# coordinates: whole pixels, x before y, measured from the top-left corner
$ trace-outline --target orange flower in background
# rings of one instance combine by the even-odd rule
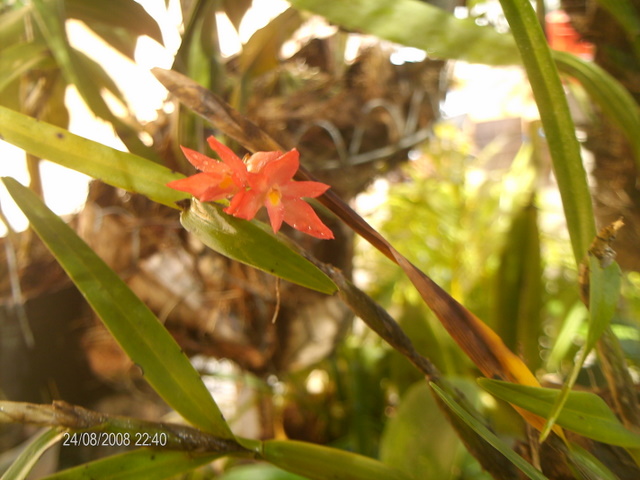
[[[320,219],[308,203],[302,199],[320,197],[330,186],[322,183],[310,181],[294,181],[293,177],[299,168],[299,152],[295,149],[283,154],[279,152],[258,152],[249,157],[245,163],[227,147],[219,142],[213,137],[208,137],[208,142],[211,147],[220,156],[221,162],[184,147],[181,147],[186,157],[201,173],[182,179],[172,181],[167,184],[171,188],[192,194],[201,201],[213,201],[225,198],[231,198],[230,205],[223,210],[231,215],[248,220],[253,219],[262,206],[266,206],[273,232],[278,232],[283,222],[302,232],[321,239],[334,239],[333,233]]]

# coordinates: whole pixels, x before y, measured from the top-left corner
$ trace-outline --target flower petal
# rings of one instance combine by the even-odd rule
[[[224,209],[225,212],[236,217],[250,220],[254,218],[258,211],[262,206],[264,202],[264,196],[259,195],[256,191],[252,190],[244,191],[245,190],[239,192],[233,197],[229,206]]]
[[[256,173],[260,172],[264,166],[282,156],[282,152],[276,151],[271,152],[257,152],[249,157],[246,163],[248,171]]]
[[[204,172],[213,173],[228,170],[228,166],[201,153],[183,146],[180,146],[185,156],[194,167]]]
[[[225,145],[218,141],[214,136],[211,136],[206,139],[209,145],[220,157],[224,164],[228,166],[238,178],[242,184],[246,184],[246,178],[247,168],[243,161],[230,149]]]
[[[211,186],[219,183],[221,179],[220,175],[213,173],[199,173],[189,177],[175,180],[167,183],[167,186],[176,190],[186,192],[200,199],[200,198]]]
[[[285,217],[285,207],[283,203],[279,202],[276,204],[266,200],[265,205],[266,205],[270,221],[274,233],[277,233],[281,227],[282,224]]]
[[[319,196],[327,191],[330,187],[329,185],[319,182],[311,181],[291,181],[280,187],[283,196],[288,197],[303,198],[301,197],[314,198]]]
[[[334,236],[331,230],[325,225],[322,222],[310,205],[301,199],[290,199],[285,202],[284,222],[290,225],[294,228],[309,235],[322,239],[333,239]]]
[[[272,161],[264,166],[258,173],[259,176],[266,180],[268,186],[279,185],[283,185],[290,181],[297,171],[299,167],[299,153],[295,148],[275,160]]]

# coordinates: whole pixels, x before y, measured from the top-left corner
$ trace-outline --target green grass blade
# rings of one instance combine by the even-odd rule
[[[640,166],[640,137],[638,133],[640,129],[640,110],[635,100],[628,90],[616,79],[595,63],[582,60],[574,55],[565,52],[553,51],[553,55],[559,70],[563,73],[569,75],[579,81],[591,98],[608,118],[619,126],[623,131],[633,150],[636,164]]]
[[[36,195],[13,179],[4,177],[2,180],[13,199],[27,217],[32,227],[70,277],[120,345],[142,370],[145,378],[168,404],[193,424],[208,432],[221,437],[231,439],[232,435],[215,402],[196,371],[178,345],[150,310],[129,288],[114,271],[109,268],[76,233],[44,205]]]
[[[577,444],[573,443],[569,443],[569,455],[572,462],[578,471],[586,473],[583,478],[589,479],[606,480],[619,480],[619,477],[614,474],[598,459],[591,453]]]
[[[460,60],[491,65],[505,65],[519,63],[519,56],[511,35],[497,33],[496,28],[478,26],[473,19],[459,19],[442,9],[424,2],[412,0],[293,0],[289,1],[294,7],[312,12],[323,16],[332,22],[353,30],[365,32],[401,44],[425,50],[432,57]]]
[[[77,136],[61,128],[39,121],[10,109],[0,106],[0,138],[36,156],[88,175],[113,186],[144,195],[156,202],[175,208],[175,202],[188,197],[190,195],[168,188],[166,183],[184,176],[154,162],[130,153],[122,152],[93,141]]]
[[[218,458],[221,454],[196,454],[192,452],[180,452],[164,450],[140,449],[125,453],[112,456],[74,467],[46,477],[42,480],[91,480],[95,479],[106,480],[161,480],[190,472],[196,468],[207,464]]]
[[[289,281],[326,294],[336,293],[337,287],[333,281],[314,265],[287,245],[283,237],[274,235],[260,227],[257,223],[250,222],[225,214],[220,205],[202,203],[193,198],[190,207],[184,210],[181,216],[181,222],[185,229],[193,234],[209,247],[231,259],[244,263]]]
[[[596,232],[590,194],[587,183],[586,173],[581,160],[579,144],[576,137],[574,124],[570,114],[566,97],[554,62],[544,34],[529,0],[500,0],[505,16],[510,24],[513,36],[520,51],[542,122],[554,166],[554,170],[561,196],[575,260],[577,266],[586,253]]]
[[[535,480],[546,480],[545,476],[510,448],[498,437],[485,426],[471,415],[463,408],[447,393],[431,381],[430,385],[443,402],[471,428],[486,441],[499,451],[529,478]]]
[[[577,301],[564,317],[560,331],[556,336],[555,341],[549,354],[545,368],[548,371],[556,371],[560,370],[563,360],[570,357],[574,344],[575,339],[579,334],[580,328],[587,318],[588,312],[586,308],[582,302]]]
[[[557,424],[567,429],[589,438],[605,443],[625,447],[636,448],[640,447],[640,435],[625,428],[601,397],[591,392],[571,391],[564,406],[557,419]],[[544,417],[549,415],[561,391],[556,389],[525,386],[491,379],[481,378],[477,380],[482,387],[494,396]]]
[[[2,480],[22,480],[28,477],[31,470],[45,451],[60,440],[62,436],[62,432],[56,429],[49,429],[40,435],[26,447],[10,467],[6,470],[2,476]]]

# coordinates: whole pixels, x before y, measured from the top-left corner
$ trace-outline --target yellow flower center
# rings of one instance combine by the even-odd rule
[[[281,193],[278,189],[274,188],[273,188],[268,192],[267,197],[271,204],[275,206],[279,204],[281,199]]]
[[[231,176],[229,175],[225,175],[218,186],[222,189],[226,189],[233,186],[233,180]]]

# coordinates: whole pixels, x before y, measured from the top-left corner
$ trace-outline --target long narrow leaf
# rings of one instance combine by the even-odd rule
[[[500,452],[528,477],[535,480],[543,480],[547,478],[539,471],[517,454],[492,432],[475,418],[458,405],[452,397],[434,383],[430,382],[431,387],[447,406],[477,433]]]
[[[198,455],[191,452],[181,452],[162,450],[139,449],[126,453],[112,456],[68,469],[47,477],[42,480],[90,480],[94,479],[107,480],[161,480],[189,472],[218,458],[219,454]]]
[[[538,339],[541,333],[542,278],[540,254],[540,244],[537,213],[532,201],[514,215],[496,276],[496,300],[495,304],[496,330],[510,349],[519,351],[529,367],[534,371],[540,362]]]
[[[4,177],[3,182],[14,200],[29,220],[31,225],[105,324],[114,337],[135,363],[140,366],[146,379],[167,403],[193,424],[217,436],[230,439],[232,435],[217,406],[198,374],[176,342],[149,309],[129,288],[93,251],[74,231],[44,205],[36,195],[13,179]]]
[[[2,476],[2,480],[22,480],[27,478],[31,470],[45,451],[60,440],[62,436],[62,432],[56,429],[48,429],[41,434],[32,442],[27,446]]]
[[[333,294],[338,289],[332,280],[314,265],[284,243],[284,239],[265,231],[256,224],[230,216],[224,213],[219,205],[202,203],[193,198],[190,207],[184,210],[181,216],[182,225],[212,249],[234,260],[247,264],[294,283],[328,294]]]
[[[510,24],[513,35],[520,51],[538,108],[554,166],[554,170],[561,196],[565,215],[570,235],[576,265],[580,263],[587,251],[596,232],[590,194],[572,119],[570,114],[566,97],[554,62],[544,34],[529,0],[500,0],[505,16]]]
[[[519,63],[519,56],[511,36],[499,33],[492,27],[483,27],[476,25],[473,19],[459,19],[442,9],[424,2],[412,0],[360,0],[338,1],[314,0],[291,0],[290,3],[297,8],[311,11],[325,17],[332,22],[354,30],[362,31],[384,39],[425,50],[430,56],[491,65],[502,65]]]
[[[166,187],[167,182],[184,177],[165,167],[133,154],[119,151],[96,142],[77,136],[61,128],[39,121],[0,105],[0,138],[36,156],[88,175],[113,186],[144,195],[156,202],[175,208],[175,202],[188,197],[189,195]]]
[[[579,81],[592,99],[607,117],[622,129],[633,150],[636,164],[640,166],[640,136],[636,133],[640,132],[640,109],[634,98],[622,84],[607,72],[595,63],[582,60],[574,55],[565,52],[553,51],[553,55],[559,70],[563,73],[569,75]]]
[[[603,480],[619,480],[619,477],[614,474],[599,460],[591,453],[589,451],[574,443],[569,443],[569,454],[572,462],[578,470],[585,473],[584,478]]]
[[[309,443],[289,440],[284,441],[270,440],[264,442],[260,454],[263,459],[287,471],[301,475],[311,480],[367,480],[371,479],[384,480],[407,480],[411,479],[405,473],[371,458],[342,450]]]
[[[600,397],[593,393],[580,391],[571,391],[565,404],[557,419],[558,425],[584,436],[601,442],[619,446],[636,448],[640,447],[640,435],[626,429],[607,405]],[[524,386],[501,381],[481,378],[477,380],[481,387],[493,395],[512,404],[517,405],[541,416],[548,416],[560,394],[559,390],[547,388]]]

